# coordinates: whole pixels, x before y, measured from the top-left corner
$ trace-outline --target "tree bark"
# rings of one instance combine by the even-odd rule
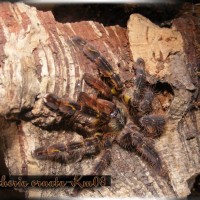
[[[123,82],[132,80],[134,76],[134,62],[139,56],[145,60],[148,81],[154,85],[157,81],[167,83],[173,88],[173,98],[171,103],[166,102],[168,120],[164,134],[155,142],[155,147],[164,163],[168,173],[169,180],[160,176],[140,157],[133,153],[127,152],[115,144],[112,149],[112,160],[111,164],[104,173],[112,176],[112,186],[99,188],[94,190],[85,190],[79,195],[88,196],[131,197],[135,196],[146,197],[186,197],[189,193],[195,178],[200,172],[200,137],[199,128],[200,114],[198,109],[188,110],[191,106],[199,101],[198,89],[200,84],[198,76],[199,70],[199,32],[196,26],[197,18],[189,14],[181,16],[173,21],[171,28],[161,28],[139,14],[131,15],[126,29],[116,26],[105,27],[101,24],[91,21],[84,21],[64,24],[56,22],[51,12],[43,12],[22,3],[2,3],[0,9],[0,94],[1,138],[4,154],[5,163],[11,175],[58,175],[87,174],[88,170],[92,165],[94,159],[85,159],[78,163],[62,164],[50,161],[40,161],[32,158],[32,152],[36,147],[57,143],[66,143],[70,140],[79,140],[81,136],[76,133],[67,131],[58,125],[62,119],[43,104],[43,96],[50,91],[61,97],[66,97],[76,100],[80,91],[93,92],[82,80],[83,72],[98,74],[95,64],[90,61],[70,42],[70,38],[75,35],[79,35],[95,46],[108,60],[113,66],[115,71],[120,74]],[[41,198],[52,197],[61,197],[69,195],[71,189],[37,190],[32,188],[26,190],[27,197],[37,197]],[[187,28],[186,19],[190,22]]]

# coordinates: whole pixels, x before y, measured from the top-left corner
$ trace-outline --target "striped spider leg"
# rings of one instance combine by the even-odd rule
[[[86,150],[81,152],[83,153],[82,158],[85,154],[89,154],[89,147],[93,146],[97,149],[100,142],[101,137],[101,133],[98,133],[98,130],[102,129],[102,127],[106,127],[105,123],[106,124],[109,119],[110,114],[114,108],[114,104],[110,102],[105,100],[99,101],[94,97],[90,97],[90,96],[83,92],[79,96],[79,103],[72,102],[63,100],[55,95],[53,94],[49,94],[45,95],[44,100],[47,106],[57,112],[60,112],[63,116],[67,115],[68,119],[68,123],[72,130],[77,132],[83,135],[84,139],[81,143],[70,143],[66,145],[62,144],[55,144],[48,146],[40,147],[34,151],[33,156],[38,159],[48,159],[55,160],[63,162],[67,162],[67,158],[75,153],[74,156],[76,159],[78,153],[77,149],[84,148]]]

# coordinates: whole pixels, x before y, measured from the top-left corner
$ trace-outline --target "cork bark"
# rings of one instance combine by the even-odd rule
[[[108,60],[113,66],[115,71],[120,74],[122,81],[129,81],[134,79],[134,62],[139,56],[145,60],[148,81],[154,85],[157,81],[171,85],[174,94],[171,103],[166,105],[168,121],[164,133],[155,143],[155,147],[166,166],[169,180],[160,176],[140,157],[134,153],[127,152],[115,144],[112,149],[112,161],[110,166],[105,170],[104,174],[112,176],[112,186],[83,191],[80,196],[117,197],[186,197],[189,193],[195,178],[200,172],[200,137],[199,128],[200,114],[197,108],[188,109],[194,103],[198,102],[198,97],[199,80],[198,76],[199,68],[199,36],[197,25],[197,18],[189,14],[185,14],[172,21],[171,28],[162,28],[154,24],[146,18],[138,14],[131,15],[126,29],[116,25],[104,27],[103,24],[91,21],[82,21],[74,23],[60,23],[55,20],[51,12],[39,11],[22,3],[11,4],[3,2],[0,7],[0,108],[1,145],[4,155],[4,160],[10,175],[59,175],[86,174],[91,167],[94,159],[86,159],[76,163],[62,164],[50,161],[39,161],[32,157],[32,151],[40,146],[56,143],[66,143],[70,140],[79,140],[81,136],[76,133],[68,131],[58,125],[62,119],[44,105],[43,96],[50,91],[61,97],[66,97],[76,100],[80,91],[91,92],[81,79],[85,71],[98,75],[95,64],[90,61],[70,43],[70,38],[75,35],[79,35],[95,46]],[[49,197],[64,197],[70,195],[71,189],[38,190],[32,189],[25,190],[27,198],[34,197],[44,198]]]

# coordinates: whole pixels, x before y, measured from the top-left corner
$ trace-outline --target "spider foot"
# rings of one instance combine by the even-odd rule
[[[147,132],[147,135],[153,137],[153,138],[155,137],[159,137],[162,133],[164,129],[164,127],[166,123],[166,121],[164,117],[163,116],[155,115],[151,114],[153,115],[147,115],[142,117],[140,120],[141,125],[144,127]]]
[[[162,167],[161,160],[158,154],[154,148],[152,144],[152,140],[145,138],[143,134],[138,132],[138,131],[131,128],[130,129],[130,124],[129,127],[125,128],[121,133],[117,139],[117,143],[123,148],[127,150],[132,151],[134,150],[136,152],[141,156],[142,156],[144,160],[146,160],[149,164],[153,166],[156,171],[160,172],[162,171]]]

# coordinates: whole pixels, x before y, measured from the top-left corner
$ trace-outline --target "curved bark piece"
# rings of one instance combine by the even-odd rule
[[[185,197],[190,194],[190,190],[194,181],[196,176],[200,173],[199,162],[199,151],[200,145],[199,141],[200,135],[200,128],[198,123],[200,115],[199,108],[188,109],[194,104],[199,102],[199,86],[200,82],[198,77],[199,65],[198,58],[200,54],[199,48],[196,46],[200,43],[198,29],[196,26],[198,24],[197,17],[193,17],[192,14],[187,14],[177,19],[173,20],[171,28],[161,28],[151,22],[147,19],[140,15],[131,15],[128,25],[128,33],[130,41],[130,46],[134,61],[138,57],[142,57],[146,64],[146,68],[149,73],[148,80],[153,83],[158,80],[162,82],[166,82],[173,87],[174,97],[168,112],[168,120],[166,130],[164,134],[156,144],[161,154],[165,159],[173,189],[178,197]]]
[[[189,193],[187,181],[192,177],[199,173],[199,125],[197,125],[197,133],[192,140],[187,140],[186,134],[181,128],[180,123],[189,103],[196,85],[192,82],[190,77],[187,73],[186,59],[188,54],[184,48],[184,36],[176,30],[170,29],[162,29],[153,24],[147,19],[139,15],[132,15],[128,24],[128,39],[126,29],[116,26],[105,27],[101,24],[90,21],[63,24],[56,22],[51,12],[45,12],[39,11],[22,3],[11,4],[3,3],[0,7],[0,35],[1,39],[0,46],[0,99],[1,131],[2,145],[4,149],[5,161],[11,175],[58,175],[87,174],[94,162],[91,158],[76,163],[62,164],[50,161],[42,161],[34,159],[31,154],[33,150],[40,146],[56,143],[66,144],[70,141],[79,141],[81,136],[75,133],[70,132],[62,127],[56,125],[60,122],[64,125],[60,116],[50,110],[44,105],[43,98],[46,93],[54,93],[60,97],[76,100],[78,95],[82,91],[89,93],[95,92],[82,81],[83,73],[89,73],[98,74],[95,64],[90,61],[76,48],[69,42],[72,36],[78,35],[90,42],[105,56],[112,65],[115,71],[120,74],[123,82],[133,80],[134,74],[132,67],[134,64],[130,56],[129,41],[134,61],[138,57],[144,58],[149,75],[148,79],[152,84],[157,80],[170,83],[174,88],[174,97],[169,109],[167,126],[164,135],[159,139],[155,141],[157,150],[161,158],[166,164],[169,180],[157,175],[155,171],[147,165],[145,161],[133,153],[128,152],[114,144],[112,150],[112,160],[111,164],[104,173],[112,176],[112,186],[83,191],[80,195],[85,196],[131,197],[136,196],[145,197],[162,196],[169,197],[186,197]],[[69,195],[72,189],[37,190],[33,188],[26,190],[27,197],[43,198],[52,197],[61,197]],[[172,43],[166,39],[171,37],[173,30],[176,34],[172,39],[177,41],[176,49],[168,48]],[[164,34],[165,43],[160,44],[160,37],[155,36]],[[152,53],[152,46],[163,47],[157,52],[155,48]],[[195,112],[196,120],[200,119],[199,112]],[[155,37],[149,40],[151,29]],[[154,41],[148,50],[148,41]],[[146,45],[144,54],[140,47]],[[132,94],[132,86],[128,90]],[[191,126],[194,122],[188,122]],[[137,36],[137,41],[133,40]],[[178,66],[175,70],[174,65]],[[192,151],[195,156],[192,157]]]

